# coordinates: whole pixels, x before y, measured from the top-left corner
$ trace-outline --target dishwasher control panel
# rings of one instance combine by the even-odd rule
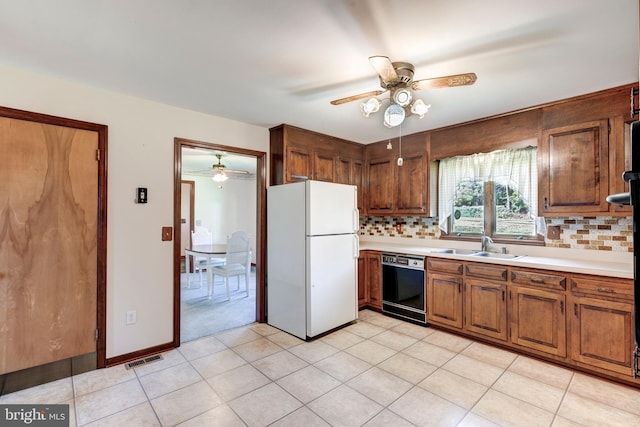
[[[385,265],[390,265],[402,267],[406,267],[416,269],[424,269],[424,257],[415,257],[403,255],[391,254],[382,254],[382,263]]]

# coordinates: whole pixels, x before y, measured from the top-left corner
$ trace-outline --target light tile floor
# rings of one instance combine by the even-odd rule
[[[66,403],[70,405],[71,425],[112,426],[329,426],[579,426],[640,426],[640,390],[611,383],[443,332],[404,322],[365,309],[358,322],[312,342],[305,342],[265,324],[253,324],[189,342],[164,354],[163,360],[128,370],[122,365],[87,373],[0,397],[0,403]]]

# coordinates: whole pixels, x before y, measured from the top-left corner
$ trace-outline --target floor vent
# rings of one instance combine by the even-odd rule
[[[130,362],[125,365],[127,369],[131,369],[137,367],[163,359],[162,355],[156,355]]]

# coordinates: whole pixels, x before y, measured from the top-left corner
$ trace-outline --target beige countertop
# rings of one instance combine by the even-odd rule
[[[402,254],[425,256],[507,265],[517,267],[532,268],[595,275],[633,279],[633,255],[629,253],[615,253],[599,251],[561,250],[555,248],[527,247],[520,247],[512,252],[522,256],[512,259],[506,258],[490,258],[477,256],[437,252],[447,248],[452,248],[451,243],[433,240],[426,240],[420,245],[397,242],[361,240],[360,245],[360,250],[372,250]],[[460,249],[480,249],[468,246]],[[527,254],[528,250],[532,255]]]

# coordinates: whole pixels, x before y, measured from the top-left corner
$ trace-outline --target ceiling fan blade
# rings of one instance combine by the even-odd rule
[[[350,96],[334,100],[330,102],[333,105],[338,105],[365,98],[378,96],[387,91],[384,90],[377,90]]]
[[[244,175],[249,175],[250,173],[250,172],[246,170],[234,169],[227,169],[223,172],[231,174]]]
[[[438,88],[462,86],[474,84],[477,79],[476,73],[465,73],[461,74],[425,79],[414,81],[411,85],[412,90],[421,90],[431,88]]]
[[[384,56],[372,56],[368,58],[372,65],[376,70],[380,76],[381,80],[384,82],[393,82],[398,81],[399,77],[392,63],[388,57]]]

